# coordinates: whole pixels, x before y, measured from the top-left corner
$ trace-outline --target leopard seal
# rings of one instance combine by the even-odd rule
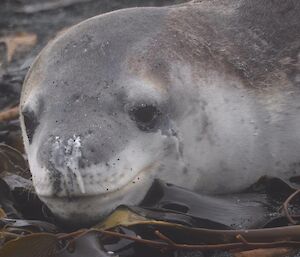
[[[35,188],[38,195],[59,218],[67,222],[95,222],[106,215],[120,204],[138,204],[143,198],[154,179],[158,178],[173,184],[208,194],[222,194],[244,189],[263,175],[272,175],[287,178],[300,172],[300,77],[299,0],[280,1],[262,0],[230,0],[210,1],[204,0],[168,7],[134,8],[116,11],[91,18],[72,27],[50,42],[39,54],[26,77],[21,97],[21,122],[25,146]]]

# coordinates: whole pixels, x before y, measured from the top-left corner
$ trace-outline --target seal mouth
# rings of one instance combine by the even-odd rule
[[[112,190],[107,189],[107,191],[96,193],[83,193],[81,190],[80,194],[73,194],[68,195],[60,194],[45,194],[37,192],[37,193],[41,198],[46,199],[51,199],[55,198],[60,199],[64,199],[67,201],[77,201],[77,200],[89,198],[94,197],[100,197],[98,196],[105,197],[114,194],[127,188],[131,185],[133,185],[144,184],[142,183],[149,178],[145,175],[152,170],[157,166],[158,166],[158,162],[154,162],[148,165],[147,165],[138,172],[137,173],[132,179],[116,188]]]
[[[146,166],[146,167],[140,170],[133,180],[113,191],[97,194],[88,194],[73,196],[39,195],[42,201],[46,203],[46,204],[56,217],[64,223],[86,225],[95,223],[106,217],[112,211],[121,204],[134,205],[139,204],[144,198],[153,181],[148,177],[147,172],[157,166],[157,162],[156,162]]]

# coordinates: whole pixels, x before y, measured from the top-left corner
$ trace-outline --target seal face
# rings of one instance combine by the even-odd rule
[[[71,28],[48,44],[36,59],[25,80],[21,100],[21,121],[24,141],[36,191],[40,197],[58,217],[69,222],[84,220],[91,223],[106,215],[120,204],[139,204],[155,177],[177,185],[208,193],[226,193],[244,188],[261,176],[267,174],[287,176],[299,171],[300,132],[299,97],[299,22],[297,14],[298,2],[286,1],[284,5],[266,1],[263,5],[258,1],[231,1],[213,4],[209,1],[194,2],[173,7],[127,9],[94,17]],[[273,29],[270,22],[280,19],[286,21]],[[268,19],[260,12],[268,9],[274,10]],[[294,9],[281,13],[289,5],[293,5]],[[290,35],[289,40],[281,39]]]

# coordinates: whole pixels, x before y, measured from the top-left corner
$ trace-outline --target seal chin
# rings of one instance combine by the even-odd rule
[[[39,196],[42,201],[46,204],[55,216],[57,220],[64,224],[71,226],[81,227],[93,225],[102,220],[110,214],[113,210],[124,202],[128,203],[129,202],[133,205],[137,204],[142,201],[145,195],[142,190],[138,193],[125,192],[125,190],[121,190],[116,192],[103,195],[84,196],[72,198],[62,197]]]

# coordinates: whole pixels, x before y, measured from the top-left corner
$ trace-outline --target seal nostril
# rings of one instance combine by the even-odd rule
[[[37,120],[37,118],[33,110],[32,110],[28,108],[24,108],[22,112],[25,127],[27,136],[30,144],[32,143],[33,136],[36,129],[39,124]]]

